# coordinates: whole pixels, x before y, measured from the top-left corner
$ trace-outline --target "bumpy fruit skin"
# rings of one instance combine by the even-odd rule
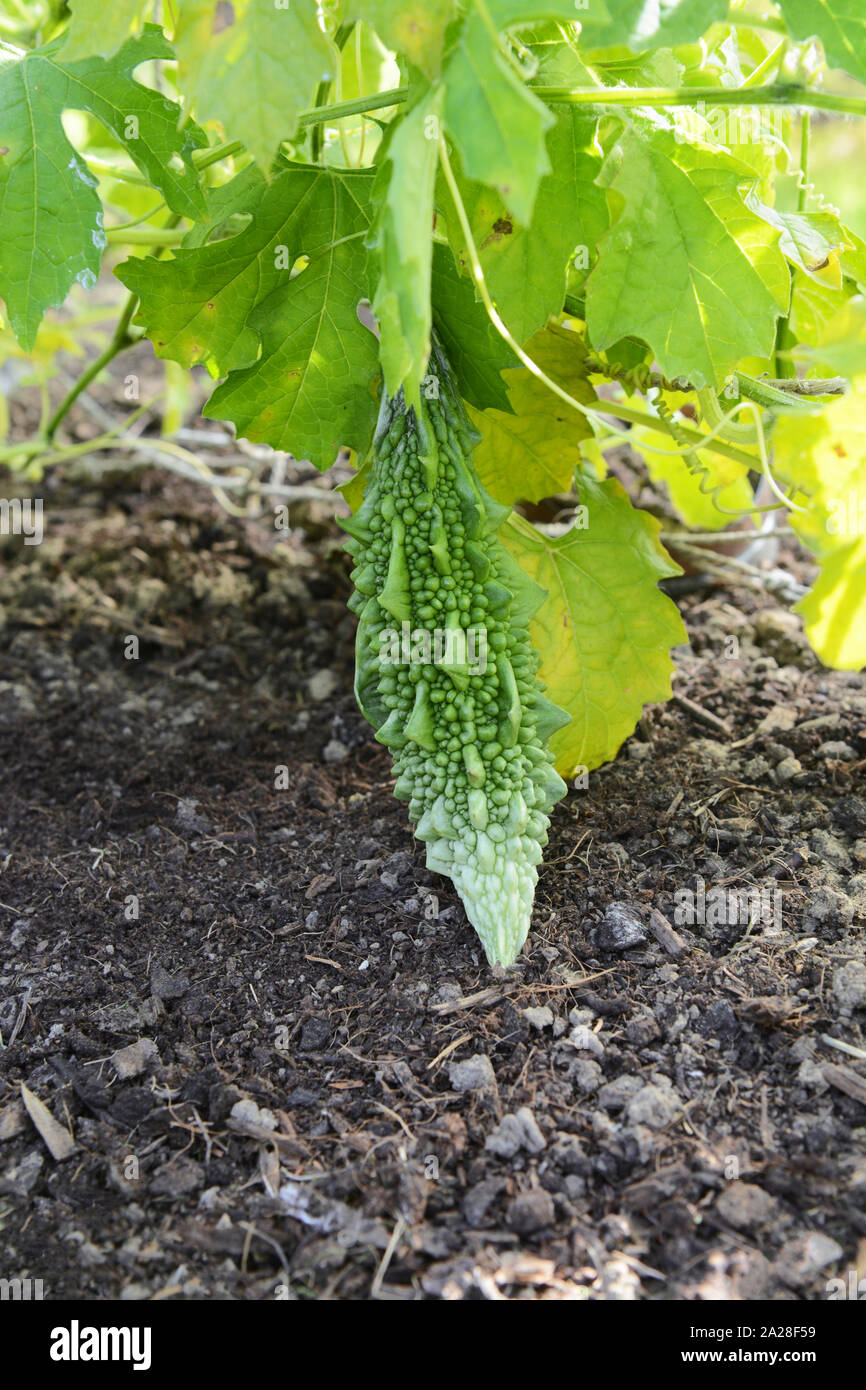
[[[352,608],[359,614],[355,690],[361,709],[392,753],[398,778],[394,794],[408,801],[416,835],[427,842],[427,866],[453,880],[490,963],[511,966],[526,939],[550,810],[567,789],[555,770],[546,742],[569,717],[543,696],[527,625],[545,595],[510,556],[496,534],[509,512],[484,491],[470,459],[476,440],[440,346],[434,343],[421,410],[407,408],[401,394],[382,401],[362,507],[345,525],[354,559]],[[451,647],[447,634],[458,629],[473,639],[463,651],[459,636]]]

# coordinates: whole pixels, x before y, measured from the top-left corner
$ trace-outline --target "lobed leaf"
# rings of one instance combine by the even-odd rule
[[[229,7],[217,0],[176,0],[180,11],[175,37],[179,84],[201,121],[219,121],[228,138],[240,140],[267,174],[281,141],[295,135],[299,113],[311,104],[318,81],[335,76],[335,54],[319,24],[316,0],[237,0]]]
[[[632,507],[620,483],[612,478],[601,482],[583,474],[579,489],[581,501],[587,508],[588,525],[553,539],[543,535],[527,521],[514,514],[501,530],[501,538],[524,570],[546,590],[546,598],[529,626],[533,644],[541,655],[540,678],[545,682],[547,698],[567,711],[572,721],[551,736],[558,772],[567,777],[582,765],[590,769],[610,760],[635,727],[645,703],[670,698],[672,667],[669,649],[687,639],[677,606],[655,586],[659,580],[681,572],[658,541],[659,523],[647,513]]]
[[[172,57],[172,50],[159,29],[148,25],[142,38],[129,39],[111,60],[98,56],[67,63],[62,38],[22,56],[0,55],[0,108],[4,112],[2,156],[0,160],[0,215],[4,223],[0,246],[0,286],[14,330],[25,348],[32,346],[44,310],[59,305],[77,280],[90,287],[96,280],[106,239],[96,181],[64,132],[61,117],[66,110],[87,111],[112,133],[174,212],[194,218],[206,210],[191,155],[206,139],[195,125],[178,130],[179,108],[165,97],[133,80],[132,71],[146,60]]]
[[[142,298],[137,320],[145,325],[158,354],[189,365],[206,361],[227,378],[215,391],[206,409],[208,417],[232,420],[246,437],[311,459],[320,469],[330,467],[341,445],[364,450],[371,434],[377,407],[369,386],[376,372],[377,339],[358,319],[358,302],[372,296],[371,258],[364,241],[370,232],[372,171],[340,171],[309,166],[292,166],[266,185],[259,174],[243,173],[240,194],[230,202],[236,212],[246,205],[252,215],[249,226],[232,238],[178,251],[172,260],[130,260],[118,269],[119,278]]]

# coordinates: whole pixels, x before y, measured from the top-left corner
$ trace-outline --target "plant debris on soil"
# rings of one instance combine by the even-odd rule
[[[41,546],[4,536],[0,577],[0,1223],[6,1276],[40,1278],[49,1299],[826,1299],[831,1279],[866,1278],[866,794],[866,690],[861,676],[825,671],[811,654],[796,619],[756,592],[707,587],[681,600],[691,643],[676,652],[678,703],[649,708],[622,753],[555,809],[529,942],[512,973],[492,975],[450,882],[429,874],[393,787],[389,759],[354,706],[348,565],[333,523],[299,507],[290,533],[228,517],[195,485],[152,474],[53,486]],[[684,923],[680,903],[735,889],[748,906]]]

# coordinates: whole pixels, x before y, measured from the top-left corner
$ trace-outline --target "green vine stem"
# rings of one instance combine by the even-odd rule
[[[172,228],[152,228],[128,225],[108,228],[105,232],[107,244],[116,244],[166,247],[170,248],[180,245],[186,233],[184,230]]]
[[[537,97],[552,104],[635,107],[647,106],[690,107],[699,105],[736,106],[780,105],[838,111],[858,115],[866,115],[866,99],[839,94],[816,91],[792,84],[775,84],[770,86],[747,88],[696,87],[692,88],[574,88],[547,86],[535,86],[531,89]]]
[[[700,104],[744,106],[779,105],[839,111],[857,115],[866,115],[866,99],[839,94],[814,91],[794,84],[731,89],[717,87],[673,88],[573,88],[546,86],[531,86],[534,95],[553,104],[571,105],[639,107],[649,105],[692,107]],[[297,122],[300,128],[314,127],[346,117],[400,106],[409,96],[409,87],[402,86],[336,103],[315,105],[301,112]],[[198,168],[240,151],[243,147],[236,143],[199,152],[193,158]]]
[[[317,120],[304,119],[318,111],[333,111],[334,106],[343,106],[342,102],[335,103],[330,108],[325,105],[328,93],[335,79],[328,77],[319,82],[316,91],[313,111],[302,113],[299,123],[301,127],[312,125],[311,144],[311,159],[313,163],[320,163],[324,141],[324,133],[322,123]],[[332,40],[337,61],[337,76],[340,69],[340,59],[343,47],[354,27],[355,21],[338,25]],[[329,114],[324,120],[337,119]],[[354,112],[347,112],[343,114],[361,114]]]
[[[113,359],[135,341],[130,332],[130,324],[138,302],[138,297],[131,294],[128,298],[110,341],[104,350],[89,366],[75,382],[50,419],[46,428],[44,442],[51,443],[60,424],[78,397]]]

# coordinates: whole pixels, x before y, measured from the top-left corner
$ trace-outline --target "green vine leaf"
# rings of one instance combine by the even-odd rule
[[[794,38],[800,40],[817,37],[822,43],[830,67],[838,67],[862,82],[866,82],[866,13],[860,0],[778,0],[779,7],[789,31]]]
[[[181,0],[175,40],[180,84],[201,121],[220,121],[228,138],[241,140],[264,172],[268,171],[281,141],[295,134],[299,113],[311,104],[317,83],[334,76],[336,55],[319,25],[315,0],[236,0],[231,8],[215,0]],[[225,23],[226,10],[232,15],[232,22]]]
[[[789,260],[817,282],[839,290],[842,285],[842,269],[838,256],[848,245],[845,233],[837,217],[830,212],[783,212],[768,206],[754,195],[747,195],[746,201],[750,209],[780,232],[779,248]]]
[[[478,409],[496,407],[505,411],[509,409],[507,390],[501,372],[519,365],[518,360],[493,326],[482,303],[476,299],[472,282],[458,271],[453,255],[448,247],[438,243],[433,248],[431,283],[436,325],[465,400]]]
[[[0,205],[3,215],[3,237],[0,246],[0,292],[5,298],[11,324],[25,349],[32,345],[44,311],[61,303],[76,280],[90,287],[95,281],[106,242],[101,204],[93,176],[67,138],[60,118],[66,109],[88,111],[110,131],[175,212],[194,218],[205,212],[205,202],[190,156],[206,139],[194,125],[178,131],[179,108],[160,94],[133,80],[132,71],[146,60],[172,57],[172,49],[159,30],[149,25],[141,38],[129,40],[114,58],[93,57],[67,64],[62,39],[16,58],[0,55],[0,108],[4,113],[0,175]]]
[[[228,378],[213,394],[205,412],[210,418],[232,419],[241,435],[312,460],[320,469],[330,467],[340,446],[364,450],[376,416],[376,398],[370,387],[377,368],[377,342],[357,316],[358,301],[373,296],[371,257],[364,243],[370,232],[372,171],[339,171],[299,165],[280,173],[266,186],[260,175],[243,174],[249,194],[250,225],[233,238],[178,251],[172,260],[128,260],[118,271],[119,278],[142,298],[138,319],[145,325],[157,353],[188,365],[203,361]],[[234,197],[230,204],[237,213],[243,200]]]
[[[585,11],[578,12],[577,17],[581,22],[582,47],[597,49],[623,45],[638,52],[653,48],[668,48],[688,43],[702,36],[711,25],[724,19],[729,9],[728,0],[669,0],[665,3],[647,4],[646,0],[605,0],[602,6],[590,0]]]
[[[710,384],[719,389],[738,361],[747,356],[765,357],[773,346],[776,319],[782,311],[777,284],[769,285],[745,254],[729,225],[718,214],[694,179],[671,159],[668,141],[659,142],[628,128],[612,153],[599,176],[608,183],[615,222],[600,244],[598,262],[587,283],[587,325],[595,348],[602,349],[631,334],[649,343],[666,377],[689,376],[697,385]],[[716,181],[736,183],[736,172],[716,169]],[[742,203],[737,199],[738,213],[750,218]],[[707,165],[713,164],[713,153],[705,154]]]
[[[687,639],[677,606],[656,587],[659,580],[681,572],[658,541],[659,523],[647,513],[633,508],[618,480],[598,481],[585,474],[580,481],[580,500],[587,508],[585,529],[574,528],[554,539],[543,535],[527,521],[514,513],[499,533],[516,560],[548,593],[531,623],[531,637],[542,658],[539,676],[546,685],[546,697],[570,713],[571,722],[551,737],[558,772],[567,777],[580,767],[593,768],[612,759],[625,739],[633,732],[645,703],[670,699],[672,667],[669,649]]]
[[[600,157],[591,150],[597,122],[572,107],[564,109],[545,139],[553,171],[541,179],[530,225],[521,227],[494,188],[459,178],[464,203],[491,297],[516,341],[522,344],[562,308],[569,259],[576,255],[581,266],[586,268],[608,223],[605,193],[593,182],[600,168]],[[460,264],[468,273],[470,258],[456,217],[448,218],[448,239]],[[440,202],[447,207],[447,194],[443,193]]]
[[[506,59],[475,9],[471,10],[446,60],[443,75],[446,88],[444,119],[446,131],[457,147],[465,176],[496,188],[516,219],[524,225],[530,222],[540,179],[551,170],[543,136],[555,120],[549,109],[532,94]]]
[[[402,53],[431,81],[439,76],[446,30],[457,14],[456,0],[343,0],[343,22],[355,19],[363,20],[375,30],[384,44],[393,51]]]
[[[586,14],[574,0],[488,0],[487,8],[497,27],[502,30],[515,26],[547,20],[567,23],[582,20]],[[592,10],[604,19],[610,17],[604,0],[593,0]]]
[[[593,433],[584,416],[565,404],[529,370],[523,367],[506,372],[509,399],[513,414],[495,410],[480,412],[470,409],[470,416],[482,435],[472,458],[483,485],[500,503],[511,505],[520,500],[536,501],[571,488],[576,470],[582,466],[581,442]],[[599,404],[585,372],[585,348],[575,332],[540,330],[526,346],[530,357],[567,392],[586,405]]]
[[[381,334],[381,358],[387,392],[393,397],[402,385],[408,402],[416,405],[430,350],[431,310],[432,230],[434,214],[434,190],[438,157],[439,119],[443,95],[441,87],[432,88],[398,123],[387,146],[386,168],[387,190],[383,198],[375,245],[379,252],[381,270],[373,303]]]
[[[152,7],[152,0],[113,0],[107,5],[104,0],[70,0],[71,20],[63,50],[64,63],[96,55],[110,58],[129,38],[140,35],[144,17]]]

